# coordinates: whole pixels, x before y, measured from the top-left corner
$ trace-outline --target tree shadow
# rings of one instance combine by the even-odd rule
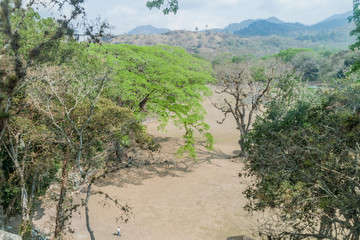
[[[37,207],[35,213],[34,211],[34,215],[32,217],[33,220],[39,220],[44,216],[46,215],[45,208],[43,207]]]
[[[240,150],[234,150],[233,153],[235,156],[239,156],[241,152]]]
[[[139,149],[134,149],[127,155],[133,160],[131,166],[128,167],[109,174],[105,177],[96,181],[96,186],[101,187],[111,185],[119,187],[122,187],[127,184],[136,185],[141,185],[144,180],[156,177],[182,177],[186,173],[192,172],[193,166],[206,162],[211,163],[211,160],[218,159],[230,159],[231,157],[219,150],[209,150],[200,145],[205,145],[205,142],[199,142],[199,144],[196,148],[197,154],[197,158],[196,160],[184,157],[183,159],[176,156],[176,151],[181,145],[178,138],[168,137],[154,137],[154,142],[162,144],[158,151],[154,151]]]
[[[104,178],[100,179],[96,181],[96,186],[100,187],[110,185],[121,187],[127,184],[136,185],[141,185],[144,180],[156,177],[160,177],[162,178],[170,176],[171,177],[180,177],[184,173],[188,173],[192,171],[189,166],[189,164],[186,164],[187,160],[178,159],[170,154],[166,154],[159,152],[153,152],[146,150],[141,150],[137,152],[136,156],[130,156],[133,160],[131,166],[124,168],[112,173],[110,173]]]
[[[197,149],[198,156],[199,160],[199,162],[203,162],[205,161],[211,163],[211,160],[218,159],[230,159],[231,157],[225,153],[219,150],[209,150],[205,148],[200,148],[202,149]]]

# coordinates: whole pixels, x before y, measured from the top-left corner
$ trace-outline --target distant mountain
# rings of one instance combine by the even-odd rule
[[[156,28],[150,25],[145,25],[143,26],[139,26],[133,29],[127,33],[128,35],[137,34],[160,34],[165,33],[170,31],[169,29],[161,28]]]
[[[343,27],[349,24],[348,20],[346,18],[340,19],[340,18],[338,19],[332,19],[324,22],[324,21],[318,23],[310,26],[309,29],[317,31],[325,31],[341,27]]]
[[[298,23],[283,23],[285,22],[279,23],[270,22],[267,20],[259,20],[254,22],[247,27],[240,30],[234,32],[235,35],[244,36],[242,37],[257,36],[265,36],[276,35],[285,37],[289,37],[293,35],[297,32],[306,30],[306,26],[302,24]]]
[[[276,23],[278,24],[285,23],[285,22],[275,17],[271,17],[267,19],[265,19],[267,22]]]
[[[354,27],[353,23],[349,23],[347,18],[351,16],[352,12],[348,12],[341,14],[337,14],[325,19],[319,23],[309,26],[298,23],[290,23],[282,22],[281,20],[277,21],[273,21],[269,21],[269,19],[263,20],[257,20],[253,22],[246,27],[236,31],[235,30],[233,34],[244,37],[259,36],[269,36],[273,35],[285,37],[291,37],[301,41],[307,40],[315,42],[322,41],[345,42],[350,42],[352,38],[348,35],[353,27]]]
[[[250,19],[248,20],[243,21],[240,23],[234,23],[230,24],[224,28],[224,32],[229,33],[234,33],[234,32],[242,29],[248,27],[248,26],[258,20]]]
[[[318,24],[320,23],[324,23],[329,21],[341,19],[346,19],[351,16],[352,16],[353,12],[352,11],[348,11],[348,12],[341,14],[336,14],[329,17],[319,22]]]
[[[242,29],[246,28],[253,23],[258,21],[262,21],[264,20],[268,22],[275,23],[279,23],[277,24],[284,23],[283,21],[275,17],[271,17],[267,19],[250,19],[243,21],[240,23],[234,23],[230,24],[223,29],[223,32],[228,33],[233,33]]]

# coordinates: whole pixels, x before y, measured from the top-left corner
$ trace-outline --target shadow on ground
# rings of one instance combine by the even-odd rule
[[[211,160],[216,159],[229,159],[230,157],[221,151],[215,150],[209,150],[200,145],[196,147],[197,154],[197,158],[196,160],[184,157],[184,158],[177,157],[175,153],[181,145],[177,138],[167,137],[154,137],[155,142],[161,144],[161,148],[157,151],[153,152],[149,150],[139,149],[133,149],[128,155],[133,160],[131,165],[126,168],[113,173],[108,174],[105,178],[97,180],[96,185],[99,187],[111,185],[119,187],[122,187],[127,184],[137,185],[141,185],[144,180],[155,177],[181,177],[184,173],[188,173],[192,172],[192,166],[206,162],[211,163]]]

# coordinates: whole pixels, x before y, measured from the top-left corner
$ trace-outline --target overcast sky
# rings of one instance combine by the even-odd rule
[[[274,16],[284,21],[291,22],[298,22],[306,24],[314,24],[334,14],[340,14],[352,10],[352,0],[179,0],[179,10],[177,14],[163,15],[162,12],[156,9],[150,11],[145,5],[147,0],[86,0],[86,9],[89,18],[95,18],[99,16],[104,19],[107,19],[109,23],[115,27],[112,33],[117,34],[125,33],[138,26],[149,24],[158,28],[168,28],[172,30],[195,30],[195,26],[202,30],[208,25],[208,29],[213,28],[223,28],[231,23],[238,23],[244,20],[249,19],[266,18]]]

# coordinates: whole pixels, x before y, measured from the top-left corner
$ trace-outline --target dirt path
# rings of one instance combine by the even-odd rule
[[[117,223],[115,219],[122,213],[111,204],[102,205],[103,197],[96,195],[91,197],[90,204],[91,223],[97,240],[121,239],[142,240],[198,240],[202,239],[211,240],[220,240],[233,235],[250,235],[256,227],[256,220],[262,217],[261,215],[251,216],[242,209],[246,202],[242,193],[246,187],[246,180],[239,177],[238,173],[242,171],[242,164],[228,157],[238,152],[237,142],[238,134],[234,121],[227,120],[224,125],[220,125],[215,122],[221,119],[221,113],[212,107],[210,102],[206,102],[205,106],[208,112],[207,121],[211,126],[211,131],[214,136],[215,142],[214,151],[209,152],[203,149],[199,149],[199,159],[197,163],[177,159],[177,164],[160,167],[136,168],[120,171],[97,183],[96,188],[129,205],[132,209],[132,215],[127,223]],[[152,122],[148,124],[148,131],[162,144],[162,156],[171,158],[181,142],[181,132],[170,125],[166,133],[157,131],[157,122]],[[82,209],[80,214],[75,214],[72,220],[72,226],[75,232],[70,239],[82,240],[89,239]],[[121,228],[122,234],[121,238],[115,235],[118,224]],[[46,216],[38,220],[39,224],[46,222]]]

